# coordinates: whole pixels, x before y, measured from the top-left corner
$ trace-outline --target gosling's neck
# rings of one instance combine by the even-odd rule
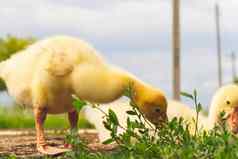
[[[198,126],[206,130],[209,130],[214,128],[217,122],[218,124],[219,120],[219,117],[218,119],[219,112],[218,108],[216,104],[217,103],[212,102],[210,106],[208,116],[205,116],[201,114],[199,114],[199,125],[201,126]]]
[[[146,84],[138,79],[133,75],[125,71],[121,70],[117,68],[112,67],[111,79],[115,79],[112,85],[115,85],[111,87],[117,86],[115,89],[119,89],[114,91],[114,92],[118,92],[118,95],[121,96],[122,96],[125,90],[129,85],[132,87],[133,93],[132,99],[137,102],[136,104],[140,105],[141,98],[145,95],[147,91],[150,86]],[[120,84],[120,87],[117,87],[119,86]]]
[[[210,129],[214,128],[214,126],[217,125],[215,124],[219,122],[219,106],[218,108],[217,103],[213,102],[217,100],[213,98],[212,102],[211,103],[209,111],[208,120],[207,128]]]

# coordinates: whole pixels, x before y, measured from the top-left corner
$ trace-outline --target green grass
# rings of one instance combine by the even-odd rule
[[[111,134],[111,138],[105,141],[105,145],[116,141],[119,147],[117,151],[109,153],[91,152],[83,141],[78,138],[77,131],[73,131],[66,135],[66,141],[73,145],[73,151],[57,158],[62,159],[137,159],[238,159],[238,138],[227,129],[223,115],[220,116],[222,122],[211,130],[207,131],[195,129],[195,132],[191,133],[189,130],[189,124],[181,118],[175,118],[162,126],[149,128],[145,126],[147,121],[134,102],[135,101],[131,100],[131,110],[126,113],[135,117],[133,120],[128,118],[126,127],[121,126],[116,114],[111,110],[105,113],[104,125]],[[194,120],[194,124],[197,125],[197,118],[203,106],[198,101],[196,90],[193,94],[183,93],[183,95],[191,99],[194,103],[196,112],[196,116]],[[75,105],[79,111],[86,103],[75,97],[74,105]],[[118,127],[122,127],[125,131],[122,133],[118,133]],[[11,155],[10,159],[15,159],[15,157]]]
[[[211,130],[207,131],[203,130],[198,130],[196,125],[195,132],[190,132],[188,123],[181,118],[175,118],[164,125],[156,128],[148,128],[145,126],[146,120],[140,112],[133,100],[131,100],[131,111],[128,111],[128,115],[132,115],[138,119],[132,120],[128,118],[126,127],[122,128],[126,131],[122,133],[117,132],[118,128],[122,127],[117,119],[117,115],[111,110],[105,112],[106,116],[104,123],[105,129],[106,127],[111,134],[111,138],[105,141],[104,143],[108,144],[115,141],[119,146],[119,151],[114,153],[91,153],[83,142],[78,139],[74,133],[67,136],[68,142],[74,145],[74,151],[69,153],[61,158],[82,159],[158,159],[238,159],[238,140],[237,136],[231,133],[227,128],[223,112],[220,117],[222,122],[217,125]],[[197,125],[198,121],[198,116],[203,107],[198,100],[196,90],[193,94],[181,93],[193,101],[196,112],[196,116],[194,120],[194,124]],[[132,96],[128,95],[131,99]]]
[[[15,106],[15,107],[8,108],[4,107],[0,107],[0,129],[6,129],[30,128],[34,128],[34,119],[32,111],[30,110],[25,109],[19,106]],[[69,126],[67,115],[66,114],[64,115],[47,115],[47,117],[44,127],[50,129],[61,129],[68,128]],[[79,128],[93,128],[93,126],[86,121],[82,116],[81,117],[80,115],[78,124]]]

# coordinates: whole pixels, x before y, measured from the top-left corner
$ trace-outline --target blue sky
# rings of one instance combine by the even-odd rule
[[[38,1],[26,0],[9,0],[1,2],[0,11],[0,36],[11,34],[24,37],[29,36],[40,38],[45,38],[52,35],[65,34],[79,37],[89,42],[105,56],[110,63],[116,64],[132,72],[140,78],[155,86],[162,88],[170,98],[171,96],[171,63],[172,59],[171,54],[171,0],[76,0],[42,0]],[[217,73],[214,12],[214,3],[219,2],[221,6],[221,20],[223,63],[224,79],[224,83],[231,82],[231,75],[230,52],[238,50],[238,46],[236,42],[238,23],[237,19],[238,15],[238,0],[232,0],[227,1],[223,0],[218,1],[212,0],[181,0],[181,14],[182,48],[181,52],[182,76],[182,90],[191,91],[195,88],[198,90],[202,103],[207,106],[213,93],[217,87]]]

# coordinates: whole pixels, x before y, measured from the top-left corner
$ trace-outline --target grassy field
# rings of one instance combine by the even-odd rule
[[[66,141],[74,146],[72,151],[57,158],[62,159],[68,158],[69,159],[238,159],[238,138],[227,129],[225,122],[221,122],[212,129],[208,131],[195,129],[195,133],[189,130],[189,124],[182,119],[184,118],[175,118],[160,127],[153,127],[148,128],[146,125],[147,120],[143,116],[136,105],[131,101],[132,108],[127,114],[136,118],[132,120],[128,118],[126,126],[123,127],[118,119],[116,114],[111,110],[104,112],[106,116],[104,123],[105,129],[106,127],[111,134],[111,136],[108,140],[104,141],[104,144],[117,143],[119,148],[116,151],[108,153],[92,152],[88,148],[86,143],[79,139],[77,131],[73,131],[66,135]],[[197,98],[197,92],[193,94],[184,94],[193,100],[196,101],[194,106],[198,116],[202,107]],[[74,103],[79,110],[87,103],[79,100]],[[19,117],[11,117],[15,120],[19,118],[26,120],[31,120],[25,115],[23,119],[21,114]],[[58,119],[50,117],[47,121],[49,125]],[[119,128],[126,130],[122,133],[118,133]],[[5,157],[7,158],[15,159],[17,157],[11,156]],[[198,121],[194,119],[194,124],[197,125]],[[15,109],[13,114],[17,114]],[[59,127],[64,124],[59,123]],[[223,119],[222,113],[220,118]],[[33,118],[31,114],[29,118]],[[50,158],[49,156],[44,158]]]
[[[152,127],[148,128],[145,124],[147,121],[140,112],[135,103],[131,99],[131,111],[128,111],[128,115],[138,118],[134,120],[127,119],[127,124],[124,128],[118,120],[117,115],[110,109],[106,114],[106,118],[104,121],[104,125],[112,135],[108,140],[104,141],[105,144],[109,144],[113,142],[118,143],[120,150],[114,153],[90,153],[84,143],[74,136],[74,134],[70,134],[68,138],[69,143],[74,144],[74,151],[65,155],[61,158],[84,159],[160,159],[238,159],[238,140],[237,136],[231,133],[227,128],[223,112],[219,118],[223,119],[221,123],[217,124],[214,128],[208,131],[196,129],[198,123],[197,117],[201,111],[202,106],[197,97],[196,89],[193,94],[181,93],[193,101],[196,112],[196,116],[194,123],[196,127],[192,133],[189,129],[189,123],[185,122],[182,118],[175,118],[162,126],[154,128]],[[118,128],[122,128],[126,131],[122,133],[118,133]],[[128,96],[132,99],[131,95]]]
[[[34,119],[33,114],[31,110],[25,109],[19,106],[15,106],[15,107],[8,108],[4,107],[0,107],[0,129],[6,129],[30,128],[34,128]],[[46,121],[44,125],[45,128],[52,129],[62,129],[67,128],[70,126],[69,125],[66,113],[65,115],[48,115]],[[81,116],[80,115],[78,124],[79,128],[92,128],[92,125],[91,125]]]

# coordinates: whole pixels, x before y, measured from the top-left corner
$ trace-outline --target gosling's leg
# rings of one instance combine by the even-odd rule
[[[71,110],[73,111],[68,112],[68,117],[70,125],[71,130],[76,129],[77,129],[78,117],[78,112],[75,110]]]
[[[73,111],[68,112],[68,118],[70,126],[70,131],[76,130],[77,131],[78,116],[78,112],[75,110],[71,110]],[[71,144],[67,144],[67,142],[64,146],[66,147],[64,148],[70,148],[71,150],[72,146]]]
[[[44,153],[47,145],[45,139],[44,131],[43,126],[45,120],[47,115],[47,113],[46,109],[40,108],[35,108],[34,110],[35,120],[36,136],[37,143],[37,147],[38,151],[42,152],[43,153]]]
[[[38,151],[44,154],[51,155],[57,155],[68,151],[70,150],[62,149],[61,149],[47,145],[45,138],[43,126],[45,120],[47,115],[47,109],[43,108],[36,108],[34,109],[35,121],[36,131],[37,149]]]

